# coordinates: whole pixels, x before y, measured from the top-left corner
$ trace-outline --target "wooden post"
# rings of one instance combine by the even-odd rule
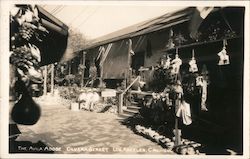
[[[54,95],[54,64],[52,64],[51,67],[51,94]]]
[[[181,103],[179,102],[181,102],[180,99],[180,94],[178,93],[176,94],[175,107],[175,146],[179,146],[181,143],[181,135],[179,131],[178,121],[179,121],[176,115],[178,109]],[[177,84],[178,76],[178,74],[176,74],[175,79],[175,84]],[[178,54],[178,47],[176,47],[176,54]]]
[[[178,124],[178,118],[175,116],[175,146],[179,146],[181,143],[181,135],[179,131]],[[175,113],[176,115],[177,109],[180,105],[180,103],[178,102],[180,102],[178,98],[178,94],[177,97],[177,98],[175,102]]]
[[[131,82],[132,71],[131,67],[132,59],[131,55],[132,47],[132,41],[130,38],[128,41],[128,56],[127,71],[126,82],[126,86],[130,84],[128,83]]]
[[[86,53],[87,52],[83,51],[82,56],[82,65],[83,67],[81,79],[81,87],[85,86],[84,85],[84,79],[85,67],[86,57]]]
[[[123,113],[122,106],[123,108],[123,93],[121,92],[118,96],[118,113],[121,114]]]
[[[43,91],[43,95],[47,95],[47,66],[45,66],[44,69],[43,74],[44,72],[44,83],[43,88],[44,86]]]
[[[68,63],[69,72],[68,73],[70,76],[71,72],[71,59]]]

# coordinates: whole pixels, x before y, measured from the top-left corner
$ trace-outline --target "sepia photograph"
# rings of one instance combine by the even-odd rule
[[[1,116],[5,114],[4,124],[1,128],[1,138],[8,143],[4,146],[9,157],[1,156],[3,158],[10,158],[24,155],[36,158],[43,155],[64,157],[68,155],[94,158],[98,156],[115,157],[167,157],[177,157],[190,156],[197,158],[218,156],[227,157],[248,157],[249,130],[246,129],[249,107],[246,95],[248,94],[248,71],[249,45],[249,23],[249,6],[244,3],[194,3],[178,2],[174,3],[137,1],[120,3],[117,1],[89,3],[77,2],[71,3],[55,1],[51,3],[37,1],[21,3],[12,1],[3,12],[6,18],[8,37],[5,41],[8,49],[8,53],[1,51],[1,58],[5,56],[5,64],[1,63]],[[4,133],[9,136],[2,137]]]

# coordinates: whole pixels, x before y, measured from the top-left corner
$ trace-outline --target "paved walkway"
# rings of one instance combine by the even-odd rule
[[[23,135],[19,135],[18,141],[31,141],[34,143],[40,140],[56,153],[77,154],[171,154],[174,152],[168,151],[155,143],[143,137],[133,133],[133,131],[120,123],[117,116],[113,114],[101,113],[97,113],[85,111],[72,111],[66,106],[59,104],[53,104],[53,102],[47,101],[42,101],[42,115],[38,123],[32,126],[18,126]]]

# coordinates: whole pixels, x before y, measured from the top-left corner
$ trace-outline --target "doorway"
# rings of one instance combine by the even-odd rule
[[[132,56],[132,61],[131,66],[132,70],[134,70],[133,72],[137,75],[139,75],[139,71],[138,71],[141,66],[144,66],[145,60],[145,52],[143,51],[141,52],[134,53],[136,54]]]

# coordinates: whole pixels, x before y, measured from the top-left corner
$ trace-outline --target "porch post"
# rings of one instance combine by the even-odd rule
[[[118,99],[118,114],[122,114],[123,112],[122,108],[123,106],[123,93],[121,92],[119,92]]]
[[[85,68],[86,54],[86,53],[84,50],[82,53],[82,63],[83,67],[81,79],[81,87],[85,86],[84,85],[84,80]]]
[[[54,95],[54,64],[51,64],[51,94]]]

